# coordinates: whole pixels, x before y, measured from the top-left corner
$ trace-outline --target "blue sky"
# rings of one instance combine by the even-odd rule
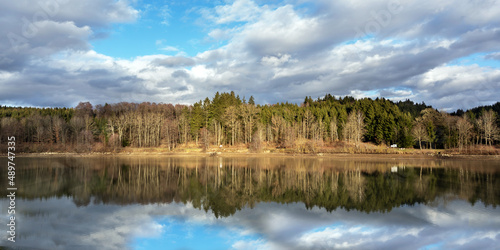
[[[82,101],[89,101],[95,104],[142,101],[190,104],[223,91],[234,91],[241,96],[254,96],[257,103],[301,102],[305,96],[320,97],[328,93],[338,96],[351,95],[355,97],[385,97],[395,101],[409,98],[418,102],[424,101],[439,109],[452,110],[496,103],[500,94],[500,2],[496,0],[476,2],[455,0],[435,1],[400,0],[346,1],[317,0],[255,1],[250,0],[220,1],[181,1],[103,0],[43,0],[34,4],[27,0],[13,1],[1,0],[0,13],[0,105],[15,105],[49,107],[61,106],[72,107]]]
[[[139,56],[160,54],[171,55],[175,55],[180,54],[188,56],[196,56],[197,53],[208,50],[215,45],[206,39],[206,29],[196,13],[200,8],[208,8],[210,4],[198,5],[190,5],[186,2],[173,1],[147,1],[147,4],[139,3],[133,5],[140,13],[141,17],[132,23],[125,23],[113,24],[111,27],[103,28],[102,32],[109,34],[105,37],[100,39],[98,38],[90,42],[94,50],[99,53],[118,58],[128,59],[132,59]]]

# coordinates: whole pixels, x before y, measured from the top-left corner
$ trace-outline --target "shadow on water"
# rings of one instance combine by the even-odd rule
[[[216,217],[226,217],[245,207],[253,207],[260,202],[294,203],[299,202],[305,204],[307,208],[320,207],[332,212],[339,208],[367,212],[387,212],[396,207],[421,203],[431,206],[436,199],[461,199],[473,204],[480,201],[487,206],[495,207],[500,201],[500,178],[497,161],[441,160],[370,160],[310,158],[181,158],[129,158],[125,157],[109,158],[94,158],[16,158],[16,183],[19,188],[17,198],[34,199],[57,197],[69,197],[78,206],[86,206],[92,203],[101,204],[148,204],[153,203],[190,202],[196,208],[212,211]],[[1,172],[0,179],[6,180],[5,171]],[[4,189],[2,195],[7,195]]]

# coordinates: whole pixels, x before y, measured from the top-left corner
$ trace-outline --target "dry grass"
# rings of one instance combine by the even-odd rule
[[[461,150],[457,149],[448,149],[444,151],[446,154],[455,155],[500,155],[500,149],[499,147],[500,145],[492,146],[479,145],[475,145]]]
[[[276,144],[267,142],[261,142],[262,148],[261,153],[266,154],[306,154],[310,155],[337,154],[387,154],[410,155],[435,155],[439,156],[462,155],[500,155],[500,149],[499,145],[493,147],[484,145],[471,147],[460,151],[456,149],[443,150],[427,149],[422,150],[409,148],[407,149],[391,148],[384,145],[375,145],[371,143],[360,143],[357,145],[342,141],[338,141],[326,144],[322,142],[302,139],[295,141],[294,147],[282,148]],[[16,146],[16,153],[47,153],[51,152],[64,153],[95,153],[152,154],[201,154],[220,153],[241,154],[256,153],[250,151],[248,145],[244,144],[239,144],[232,146],[226,146],[220,147],[212,145],[204,152],[200,145],[194,143],[180,144],[171,151],[163,145],[159,147],[140,148],[128,147],[123,148],[106,146],[101,143],[96,143],[91,146],[82,145],[76,146],[45,143],[32,143],[28,144],[18,143]],[[0,154],[4,155],[7,151],[6,145],[0,145]]]

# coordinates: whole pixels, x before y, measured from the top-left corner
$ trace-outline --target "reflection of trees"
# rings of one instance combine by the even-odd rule
[[[438,197],[455,197],[475,203],[480,200],[487,205],[496,206],[500,201],[500,179],[494,161],[471,162],[467,161],[364,161],[300,158],[159,158],[153,159],[101,158],[45,158],[37,159],[23,158],[19,159],[17,165],[24,168],[17,168],[16,181],[19,188],[18,197],[29,198],[72,197],[76,205],[85,206],[91,202],[98,203],[126,204],[137,203],[191,202],[195,208],[213,211],[216,216],[229,216],[246,206],[252,207],[258,202],[272,201],[281,203],[302,202],[309,208],[316,206],[323,207],[330,211],[340,208],[348,210],[353,209],[368,212],[384,212],[398,206],[432,202]],[[395,174],[389,170],[394,166],[398,168]],[[5,173],[1,173],[0,178],[6,179]]]

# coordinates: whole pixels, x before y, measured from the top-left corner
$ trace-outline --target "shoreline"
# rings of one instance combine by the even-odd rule
[[[285,153],[260,153],[238,152],[182,152],[105,152],[76,153],[70,152],[47,152],[43,153],[22,153],[16,154],[16,157],[80,157],[220,157],[257,158],[263,157],[306,158],[316,158],[359,159],[438,159],[447,160],[470,159],[493,160],[500,160],[500,155],[464,155],[455,154],[451,155],[445,154],[400,154],[394,153],[380,154],[358,153],[329,153],[307,154],[295,153],[297,154]],[[1,154],[0,156],[6,157],[8,154]]]

